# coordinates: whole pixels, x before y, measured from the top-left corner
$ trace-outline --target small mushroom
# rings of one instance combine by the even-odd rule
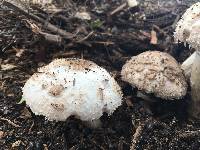
[[[152,98],[146,95],[154,93],[153,94],[157,97],[168,100],[179,99],[186,95],[187,88],[187,84],[185,80],[184,76],[180,67],[176,60],[173,57],[166,53],[157,51],[147,51],[135,56],[133,56],[123,67],[121,72],[122,80],[123,80],[129,83],[134,87],[138,88],[139,92],[137,96],[141,97],[145,100],[146,100],[150,101]]]
[[[56,59],[48,65],[38,69],[38,72],[32,75],[32,76],[25,84],[23,88],[23,94],[22,98],[25,99],[26,103],[30,108],[35,115],[41,115],[45,116],[48,120],[64,121],[70,116],[74,116],[84,121],[90,122],[90,126],[99,126],[96,124],[100,124],[98,119],[102,116],[103,112],[109,113],[109,115],[113,113],[116,108],[121,105],[122,101],[122,94],[121,89],[113,77],[104,69],[100,67],[93,62],[81,59]]]
[[[174,36],[176,42],[181,42],[188,43],[190,47],[194,48],[196,51],[188,58],[184,61],[182,65],[182,70],[183,68],[186,77],[190,80],[191,88],[191,93],[192,99],[189,111],[190,115],[195,118],[200,119],[200,93],[199,95],[200,87],[200,33],[200,2],[198,2],[190,7],[190,8],[186,10],[181,19],[177,24],[177,25]]]

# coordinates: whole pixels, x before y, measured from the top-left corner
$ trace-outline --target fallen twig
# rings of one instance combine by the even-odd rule
[[[28,133],[30,134],[34,125],[35,125],[34,121],[33,121],[30,128],[29,127]]]
[[[0,120],[5,121],[6,121],[10,124],[15,127],[22,127],[18,125],[8,119],[4,118],[5,117],[0,117]]]
[[[77,42],[77,43],[81,43],[89,38],[94,32],[93,30],[92,32],[91,32],[86,36],[82,39],[78,41]]]
[[[15,0],[9,1],[11,0],[4,0],[3,3],[3,5],[13,9],[24,15],[29,18],[33,20],[43,24],[44,26],[45,27],[52,32],[61,36],[64,38],[68,39],[72,39],[74,36],[74,35],[59,28],[45,20],[29,12],[26,8],[26,7],[21,6],[24,5],[20,3]]]
[[[26,20],[25,20],[28,26],[28,28],[31,28],[32,32],[36,33],[34,34],[39,34],[44,37],[45,40],[52,43],[56,43],[60,45],[62,41],[62,37],[59,35],[52,34],[44,32],[42,32],[40,28],[34,23],[30,22],[32,21]]]
[[[144,126],[143,124],[140,124],[137,128],[133,136],[132,144],[130,150],[136,150],[137,148],[137,143],[138,143],[142,133]]]
[[[56,43],[60,45],[62,43],[62,39],[61,36],[57,35],[55,35],[43,32],[40,31],[39,33],[44,37],[46,41],[53,43]]]
[[[122,4],[111,12],[110,15],[111,16],[121,11],[127,7],[127,3],[124,3]]]
[[[200,134],[200,130],[196,130],[198,131],[187,131],[183,133],[181,133],[179,134],[179,138],[185,139],[188,138],[194,138],[195,136],[199,136]]]

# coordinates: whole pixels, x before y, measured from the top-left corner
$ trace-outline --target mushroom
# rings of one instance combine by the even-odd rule
[[[94,62],[82,59],[56,59],[48,65],[43,67],[39,68],[37,73],[35,73],[28,79],[23,88],[23,94],[22,98],[26,101],[26,103],[30,108],[35,115],[41,115],[45,116],[48,120],[65,121],[69,116],[74,116],[80,119],[80,120],[89,122],[91,126],[99,126],[99,119],[105,111],[109,115],[113,113],[116,108],[121,105],[122,101],[122,93],[120,87],[115,80],[107,71],[96,64]]]
[[[200,48],[200,45],[198,45],[198,40],[199,42],[200,37],[198,34],[200,23],[200,2],[197,3],[193,5],[188,9],[186,11],[178,22],[175,31],[174,36],[175,42],[184,42],[184,44],[188,43],[190,47],[195,48],[197,51],[194,52],[189,58],[184,61],[181,67],[184,71],[185,74],[187,78],[190,78],[191,74],[191,70],[193,62],[196,56],[196,54]]]
[[[191,88],[191,94],[192,100],[190,105],[189,114],[193,117],[200,119],[200,93],[199,95],[200,87],[200,34],[199,36],[200,28],[200,2],[199,2],[189,7],[191,8],[187,9],[178,23],[174,34],[175,40],[177,42],[181,42],[188,43],[190,47],[194,48],[196,51],[188,58],[182,63],[182,68],[184,71],[186,77],[190,80]]]
[[[137,96],[142,98],[145,100],[151,101],[152,98],[147,95],[152,94],[153,94],[157,97],[168,100],[180,99],[184,96],[186,95],[187,89],[187,84],[185,80],[184,76],[180,67],[176,60],[173,57],[166,53],[157,51],[147,51],[135,56],[133,56],[123,67],[121,72],[122,80],[127,82],[131,84],[133,87],[137,87],[139,91],[138,90]]]

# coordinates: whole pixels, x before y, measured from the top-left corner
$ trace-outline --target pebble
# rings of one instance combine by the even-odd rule
[[[36,141],[35,146],[36,150],[43,150],[43,145],[40,141]]]

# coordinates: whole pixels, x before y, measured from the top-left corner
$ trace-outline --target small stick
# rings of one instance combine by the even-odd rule
[[[58,35],[55,35],[47,33],[40,31],[38,32],[44,37],[46,41],[53,43],[56,43],[60,45],[62,42],[62,37]]]
[[[111,12],[110,15],[111,16],[119,12],[124,9],[127,5],[127,3],[124,3],[118,7]]]
[[[130,150],[136,150],[137,148],[137,143],[138,143],[142,133],[144,126],[145,125],[140,124],[137,128],[133,136],[132,144]]]
[[[92,32],[91,32],[86,36],[82,39],[78,41],[77,42],[77,43],[81,43],[89,38],[94,32],[93,30]]]
[[[4,118],[5,117],[0,117],[0,120],[5,121],[6,121],[10,124],[15,127],[22,127],[18,125],[8,119]]]
[[[15,10],[16,10],[27,17],[33,20],[43,24],[46,28],[56,34],[58,34],[62,36],[67,39],[71,39],[75,36],[74,35],[59,28],[45,20],[29,12],[26,8],[21,5],[24,5],[20,3],[15,0],[9,1],[11,0],[5,0],[3,1],[3,5],[4,5]]]
[[[158,42],[157,34],[153,29],[151,32],[151,38],[150,43],[154,45],[156,45]]]
[[[34,121],[33,121],[30,128],[29,127],[28,133],[30,134],[34,125],[35,125]]]
[[[200,134],[200,130],[196,130],[198,131],[187,131],[183,133],[181,133],[180,132],[179,137],[183,139],[189,138],[192,138],[199,135]]]

